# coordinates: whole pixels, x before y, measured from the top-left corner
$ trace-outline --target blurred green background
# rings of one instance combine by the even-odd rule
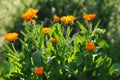
[[[98,16],[97,17],[95,20],[96,23],[99,20],[97,19],[101,19],[101,22],[100,27],[102,28],[106,28],[107,32],[105,34],[103,38],[105,38],[109,44],[109,49],[107,49],[106,54],[112,58],[113,59],[113,63],[117,63],[120,64],[120,51],[119,53],[120,45],[120,23],[120,0],[0,0],[0,39],[0,78],[1,76],[0,80],[2,80],[5,74],[7,74],[9,69],[9,64],[6,59],[2,56],[4,53],[3,43],[4,44],[8,42],[3,39],[3,34],[7,33],[8,32],[13,32],[17,31],[18,32],[23,29],[23,28],[22,24],[23,20],[21,17],[21,16],[26,10],[30,8],[34,8],[39,9],[38,17],[37,21],[43,21],[46,23],[43,25],[48,26],[50,26],[50,20],[53,19],[53,15],[63,16],[64,15],[72,15],[76,16],[79,21],[83,22],[82,16],[85,14],[90,13],[94,13]],[[19,43],[15,43],[18,48],[20,47]]]

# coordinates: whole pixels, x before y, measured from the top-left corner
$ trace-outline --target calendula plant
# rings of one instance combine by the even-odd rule
[[[9,60],[11,64],[11,69],[9,73],[6,77],[10,80],[108,80],[113,73],[114,69],[111,65],[112,61],[110,57],[109,58],[105,52],[105,49],[109,47],[109,46],[106,41],[102,38],[102,36],[105,31],[105,29],[101,29],[99,28],[100,20],[97,22],[95,26],[92,26],[92,22],[95,18],[97,14],[88,14],[83,16],[83,17],[87,23],[85,27],[80,21],[77,21],[77,18],[71,15],[59,17],[60,16],[54,16],[53,18],[53,22],[52,26],[48,27],[44,26],[43,23],[39,23],[35,22],[35,18],[38,11],[38,10],[34,9],[30,9],[25,13],[21,17],[25,20],[23,24],[25,26],[25,30],[21,31],[22,37],[23,36],[22,40],[18,35],[20,34],[16,33],[9,33],[4,35],[5,39],[9,41],[11,43],[12,47],[7,46],[9,45],[3,45],[6,49],[7,53],[5,55]],[[20,41],[21,45],[21,49],[17,50],[14,46],[14,41],[18,39]],[[71,36],[72,28],[79,27],[80,30],[72,35]],[[75,26],[71,28],[71,25],[75,25]]]

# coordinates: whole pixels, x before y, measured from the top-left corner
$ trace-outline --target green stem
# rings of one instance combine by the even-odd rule
[[[89,26],[90,24],[89,28],[90,26],[89,30],[90,28],[90,33],[92,33],[92,23],[90,21]]]
[[[48,35],[45,35],[45,40],[47,43],[48,39]]]
[[[11,44],[13,49],[16,54],[17,52],[15,48],[13,41]]]
[[[38,76],[38,80],[43,80],[42,76]]]
[[[88,37],[91,41],[92,36],[91,38],[92,30],[92,22],[90,22],[88,23],[89,27],[88,25],[89,33],[89,37]]]
[[[35,30],[35,34],[38,41],[39,36],[38,35],[38,30],[37,25],[36,27],[34,23]]]

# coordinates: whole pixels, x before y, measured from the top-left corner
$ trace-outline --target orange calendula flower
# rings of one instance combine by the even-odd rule
[[[34,73],[39,76],[43,74],[44,72],[44,71],[43,67],[37,67],[39,68],[35,68]]]
[[[60,21],[64,22],[65,24],[69,24],[73,23],[73,22],[76,18],[73,16],[64,16],[60,18]]]
[[[94,19],[96,16],[96,14],[87,14],[83,16],[84,19],[89,21]]]
[[[18,33],[14,33],[16,32],[12,33],[9,33],[4,35],[4,38],[8,41],[10,42],[16,40],[18,37]]]
[[[38,11],[37,9],[30,9],[26,11],[22,16],[22,18],[26,20],[30,20],[35,17]]]
[[[56,43],[56,38],[51,38],[51,42],[53,43]]]
[[[54,22],[59,22],[59,18],[60,19],[58,16],[54,16],[53,18]]]
[[[44,34],[48,34],[48,31],[52,29],[50,27],[46,28],[48,27],[44,28],[43,29]]]
[[[86,49],[90,52],[94,50],[95,46],[96,45],[92,42],[86,44]]]

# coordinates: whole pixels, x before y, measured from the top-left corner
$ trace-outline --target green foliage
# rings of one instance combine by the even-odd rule
[[[120,39],[118,35],[120,34],[119,24],[119,17],[120,19],[119,12],[119,6],[120,0],[105,0],[101,1],[97,0],[90,0],[92,1],[86,0],[64,0],[66,1],[58,0],[35,0],[37,1],[29,0],[18,0],[14,1],[10,0],[9,1],[1,0],[0,2],[1,10],[0,14],[3,15],[0,17],[1,21],[0,24],[1,32],[0,34],[3,34],[7,32],[6,29],[9,31],[12,29],[15,29],[11,31],[16,31],[16,28],[18,32],[22,25],[21,24],[21,14],[24,10],[25,9],[29,8],[29,6],[32,7],[36,6],[39,10],[40,8],[40,14],[38,14],[38,20],[37,20],[39,23],[39,20],[44,20],[44,24],[36,25],[38,27],[39,25],[38,33],[34,32],[37,30],[34,28],[33,27],[33,31],[29,32],[29,30],[26,30],[26,32],[23,31],[21,31],[22,36],[26,37],[25,38],[25,41],[20,39],[20,41],[22,45],[22,51],[19,52],[14,56],[15,58],[13,58],[13,54],[12,54],[11,50],[6,47],[8,51],[10,54],[6,56],[11,56],[11,59],[14,63],[14,59],[16,62],[16,58],[17,56],[17,60],[19,56],[21,62],[25,60],[24,58],[27,57],[27,55],[32,56],[37,56],[35,55],[31,55],[31,53],[42,52],[44,55],[46,51],[48,54],[49,55],[45,55],[48,57],[47,61],[51,63],[56,57],[55,56],[49,57],[53,49],[53,52],[56,48],[54,50],[54,45],[50,43],[50,39],[47,43],[43,40],[49,39],[49,37],[47,37],[43,35],[41,27],[46,26],[58,26],[58,24],[52,25],[50,24],[49,19],[53,19],[53,15],[57,15],[61,16],[66,15],[76,15],[77,19],[79,20],[78,23],[75,24],[75,26],[79,24],[79,27],[73,28],[73,30],[71,30],[71,32],[69,27],[68,30],[55,29],[56,33],[52,34],[52,32],[48,34],[50,34],[50,38],[53,37],[56,35],[57,43],[58,41],[57,45],[62,46],[60,45],[67,44],[62,48],[68,47],[70,44],[70,51],[72,47],[73,50],[74,48],[74,53],[77,53],[79,50],[81,51],[80,47],[84,46],[86,41],[84,40],[87,40],[89,41],[95,38],[96,42],[96,45],[99,45],[99,47],[96,47],[95,52],[99,51],[104,50],[109,47],[109,48],[107,51],[108,55],[113,59],[113,62],[119,62],[120,60],[119,55],[119,50],[120,46],[118,45],[120,42],[119,38]],[[94,29],[91,35],[92,39],[88,40],[90,36],[86,35],[88,31],[84,30],[88,28],[87,26],[80,26],[83,21],[81,15],[85,14],[86,13],[93,13],[93,12],[97,14],[98,19],[100,18],[101,20],[95,25],[101,25],[98,27],[102,27],[107,28],[107,42],[109,42],[110,45],[107,44],[105,40],[101,39],[99,39],[106,30],[106,29],[101,29],[97,27],[98,28]],[[73,31],[76,32],[79,30],[83,30],[75,34],[72,33]],[[47,48],[45,52],[44,46],[48,46],[51,48]],[[97,70],[93,71],[92,75],[96,75],[96,71]],[[70,37],[69,38],[69,34],[73,34],[75,36]],[[75,54],[72,57],[73,59],[76,58]],[[67,33],[63,35],[62,32],[66,32],[67,30]],[[66,65],[66,70],[70,70],[69,69]],[[39,34],[38,37],[35,37],[36,34]],[[59,34],[59,36],[57,36],[59,31],[60,30],[61,30]],[[70,57],[68,61],[71,61],[71,57]],[[75,72],[76,74],[78,70],[75,70]],[[24,63],[24,67],[27,67],[26,66]],[[106,37],[106,36],[104,33],[105,39]],[[62,37],[59,39],[60,35]],[[3,38],[2,40],[1,38],[1,44],[2,42]],[[17,46],[19,48],[20,48],[18,44]],[[37,52],[35,48],[36,48],[37,46]],[[24,54],[22,53],[26,53],[26,56]],[[22,71],[24,71],[24,73],[26,68]],[[59,26],[62,26],[60,23]],[[26,33],[28,31],[28,32],[27,36]],[[60,50],[64,50],[62,49],[60,48]],[[0,51],[0,53],[4,53],[2,52]],[[103,51],[105,54],[107,53]],[[37,38],[39,37],[41,37],[42,38]],[[31,45],[32,47],[28,46]],[[28,58],[26,61],[26,63],[28,59],[29,60]],[[97,21],[97,19],[94,20]],[[31,38],[30,39],[30,40],[27,39]],[[37,39],[37,41],[33,41],[36,40]],[[82,59],[81,56],[80,59]],[[3,62],[0,63],[3,64]],[[32,64],[34,63],[32,62],[31,62]],[[112,68],[109,69],[112,70]],[[16,80],[18,78],[14,79]],[[95,23],[97,22],[92,22]],[[94,23],[93,26],[94,28]],[[46,37],[45,39],[43,38]],[[42,51],[41,49],[42,47]]]
[[[120,34],[119,28],[120,20],[120,9],[119,11],[120,7],[120,0],[101,0],[103,1],[97,0],[63,0],[65,1],[59,0],[46,0],[42,1],[38,1],[38,6],[40,10],[41,15],[40,13],[38,16],[39,20],[43,20],[45,21],[45,25],[50,26],[48,25],[52,26],[46,22],[48,22],[48,18],[51,18],[52,20],[52,16],[55,15],[61,16],[66,15],[73,15],[77,16],[77,17],[82,23],[82,19],[81,15],[83,15],[87,13],[96,13],[99,20],[100,18],[101,20],[101,22],[100,27],[103,28],[107,29],[107,33],[104,36],[104,38],[108,41],[109,45],[110,45],[109,50],[107,50],[109,54],[107,54],[111,57],[112,57],[114,63],[118,62],[119,64],[120,62],[120,58],[117,56],[120,56],[119,50],[120,48],[120,46],[116,44],[120,44],[120,39],[118,35]],[[75,31],[79,29],[77,28],[76,28],[74,32],[77,32]],[[114,54],[115,53],[117,54]]]
[[[31,7],[35,7],[39,9],[40,10],[40,14],[38,16],[38,22],[39,20],[43,20],[46,22],[44,22],[45,24],[44,25],[50,26],[52,25],[48,23],[48,19],[52,19],[52,16],[55,15],[63,16],[64,15],[76,15],[79,20],[83,19],[82,18],[81,15],[88,13],[93,13],[93,12],[97,14],[97,17],[101,19],[102,20],[100,26],[101,27],[107,28],[107,37],[105,34],[105,37],[109,43],[111,47],[110,50],[108,50],[110,54],[109,54],[113,59],[114,62],[118,62],[120,61],[119,58],[115,58],[118,56],[119,56],[119,45],[117,47],[118,48],[114,48],[118,43],[119,44],[120,40],[119,41],[120,37],[115,37],[120,34],[119,27],[119,21],[120,17],[119,14],[120,12],[119,7],[120,0],[105,0],[101,1],[97,0],[90,0],[92,1],[86,0],[64,0],[66,1],[58,0],[35,0],[37,1],[31,0],[15,0],[17,1],[9,0],[10,1],[5,0],[1,0],[0,3],[1,10],[0,14],[3,16],[0,16],[0,20],[1,20],[0,24],[1,32],[0,34],[4,34],[5,33],[12,30],[13,31],[19,31],[22,25],[21,24],[21,13],[25,10]],[[3,40],[2,36],[0,36],[1,40],[1,44],[0,47],[2,46]],[[75,30],[75,33],[78,28],[73,30]],[[112,51],[109,51],[111,50],[112,48]],[[116,53],[116,55],[113,54]]]
[[[56,23],[52,23],[51,30],[48,31],[48,34],[44,34],[43,28],[44,30],[43,22],[41,23],[35,24],[31,24],[30,25],[28,21],[25,21],[24,24],[25,28],[23,32],[22,30],[21,33],[23,37],[23,39],[19,39],[22,46],[21,45],[21,50],[16,50],[14,46],[14,43],[11,43],[12,47],[12,50],[8,45],[4,45],[4,46],[7,51],[8,52],[4,55],[9,59],[9,61],[11,64],[10,70],[8,76],[4,76],[7,78],[11,80],[21,79],[26,80],[38,80],[36,79],[43,80],[81,80],[79,79],[86,80],[108,80],[113,75],[114,69],[112,66],[112,59],[106,55],[104,48],[105,49],[109,47],[109,46],[106,41],[102,39],[102,35],[104,34],[105,30],[98,27],[100,23],[100,21],[99,20],[95,26],[95,27],[91,25],[92,23],[91,21],[90,23],[87,27],[85,26],[80,22],[78,21],[74,21],[76,22],[72,23],[77,25],[73,27],[76,28],[77,26],[80,30],[71,36],[71,33],[73,29],[71,26],[60,22]],[[41,76],[36,75],[34,71],[36,67],[42,67],[44,68],[44,72]],[[86,44],[90,42],[92,42],[95,44],[95,48],[91,51],[90,51],[86,48]],[[56,39],[56,43],[51,42],[51,38],[55,38]]]

